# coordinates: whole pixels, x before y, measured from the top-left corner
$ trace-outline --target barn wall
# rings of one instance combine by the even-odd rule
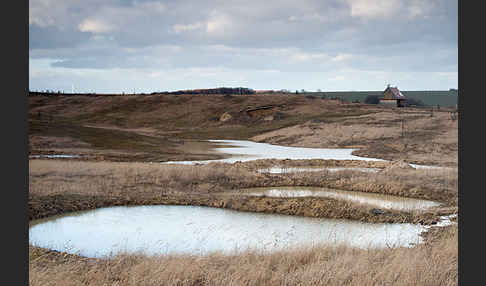
[[[397,104],[397,100],[385,100],[381,99],[380,102],[380,104],[392,105],[396,106]]]
[[[387,99],[391,99],[389,100],[393,99],[393,93],[389,90],[388,90],[384,93],[384,97],[382,98]]]

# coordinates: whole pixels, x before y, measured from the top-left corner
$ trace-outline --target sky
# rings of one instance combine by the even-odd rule
[[[388,84],[403,90],[445,90],[458,87],[458,2],[449,0],[257,0],[168,0],[164,1],[140,0],[29,0],[29,90],[48,90],[70,92],[120,93],[169,91],[204,88],[229,87],[245,87],[257,90],[355,91],[384,90]]]

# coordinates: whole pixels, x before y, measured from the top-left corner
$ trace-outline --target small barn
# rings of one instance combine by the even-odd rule
[[[380,100],[380,104],[384,104],[398,107],[402,107],[406,106],[407,100],[405,96],[401,93],[397,87],[391,87],[389,84],[385,90],[384,90],[382,99],[381,97]]]

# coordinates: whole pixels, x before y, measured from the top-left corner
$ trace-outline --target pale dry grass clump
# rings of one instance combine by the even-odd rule
[[[453,205],[457,205],[458,193],[458,168],[430,169],[412,169],[396,168],[380,171],[376,173],[362,172],[354,170],[345,170],[334,172],[330,172],[326,170],[315,172],[300,172],[271,175],[274,177],[279,177],[282,182],[286,182],[288,185],[325,187],[345,190],[376,193],[423,199],[437,200],[443,202]]]
[[[253,140],[266,142],[281,141],[285,142],[287,138],[295,138],[294,142],[289,144],[293,146],[308,147],[337,147],[347,143],[358,142],[365,142],[373,140],[382,140],[388,138],[400,138],[402,135],[402,119],[404,123],[403,128],[403,133],[420,130],[429,130],[436,126],[441,126],[449,122],[447,113],[439,113],[434,117],[430,117],[429,112],[407,112],[401,111],[393,112],[387,111],[351,117],[347,117],[338,122],[318,122],[310,121],[302,124],[281,129],[255,136]],[[456,135],[455,137],[457,143],[457,122],[456,125]],[[447,137],[451,140],[455,139],[452,136]],[[450,129],[454,129],[452,125]]]
[[[371,192],[410,197],[437,200],[453,205],[457,205],[458,195],[458,175],[457,168],[449,169],[422,169],[418,170],[412,169],[396,169],[385,172],[356,174],[347,178],[343,177],[334,182],[333,187],[366,192]]]
[[[448,229],[443,237],[433,243],[420,245],[413,248],[394,248],[375,250],[363,250],[342,246],[321,246],[310,248],[303,248],[266,254],[249,251],[238,255],[224,255],[216,253],[204,256],[179,255],[156,257],[147,257],[140,255],[120,255],[106,259],[100,259],[90,262],[80,259],[73,259],[46,267],[40,259],[29,264],[29,273],[30,285],[458,285],[458,250],[457,227],[453,226]]]
[[[289,138],[296,138],[289,146],[301,147],[328,148],[341,146],[344,143],[357,141],[372,140],[397,137],[401,131],[395,127],[373,126],[366,126],[366,128],[359,124],[353,125],[344,125],[341,123],[317,123],[307,122],[307,123],[277,130],[253,137],[252,139],[256,141],[263,141],[271,143],[279,143],[284,142]]]
[[[347,190],[378,193],[435,200],[446,201],[452,204],[457,203],[458,185],[458,176],[457,169],[433,169],[409,170],[405,169],[389,170],[387,172],[369,173],[351,170],[332,172],[324,170],[317,172],[301,172],[273,175],[260,174],[252,167],[246,163],[237,164],[213,163],[206,165],[172,165],[141,163],[90,162],[84,161],[58,160],[30,160],[29,165],[29,194],[36,195],[70,194],[89,195],[124,196],[135,196],[139,194],[155,195],[173,193],[208,193],[234,191],[242,188],[272,186],[305,186],[326,187]]]
[[[259,175],[245,169],[227,164],[214,163],[199,166],[189,165],[171,165],[143,163],[89,162],[85,161],[57,160],[30,160],[29,165],[29,193],[39,195],[65,194],[100,195],[117,195],[137,192],[148,192],[163,193],[172,191],[185,192],[208,192],[217,187],[219,191],[224,187],[231,188],[235,182],[245,182],[249,183],[255,181]]]

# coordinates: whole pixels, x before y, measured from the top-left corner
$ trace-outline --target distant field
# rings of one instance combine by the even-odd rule
[[[407,97],[422,101],[427,106],[434,106],[438,105],[446,107],[447,106],[456,106],[458,95],[457,91],[445,90],[439,90],[433,91],[429,90],[427,91],[401,91]],[[307,96],[309,95],[330,98],[341,98],[349,102],[356,101],[363,103],[366,97],[370,95],[381,96],[383,95],[383,91],[344,91],[322,92],[309,92],[307,91],[299,94]],[[179,95],[183,94],[183,91],[170,92],[163,92],[147,94],[143,93],[139,94],[97,94],[93,93],[77,94],[69,94],[50,92],[36,92],[30,91],[28,96],[49,96],[47,97],[68,96],[113,97],[124,96],[124,97],[160,95]],[[224,90],[229,95],[243,95],[237,93],[229,88],[218,89],[208,89],[205,94],[198,94],[208,96],[208,95],[220,90]],[[261,92],[260,96],[264,93],[268,95],[277,94],[282,94],[278,92]],[[253,90],[245,88],[245,95],[250,95]],[[186,95],[195,95],[197,91],[187,91]]]
[[[401,91],[407,97],[415,99],[420,100],[426,105],[433,106],[431,105],[450,106],[455,106],[457,103],[457,97],[458,99],[457,91],[452,91],[447,90],[443,91]],[[354,101],[359,100],[362,104],[366,97],[370,95],[383,96],[383,91],[339,91],[337,92],[316,92],[311,94],[319,96],[325,96],[328,98],[339,97],[344,99],[348,101]]]

